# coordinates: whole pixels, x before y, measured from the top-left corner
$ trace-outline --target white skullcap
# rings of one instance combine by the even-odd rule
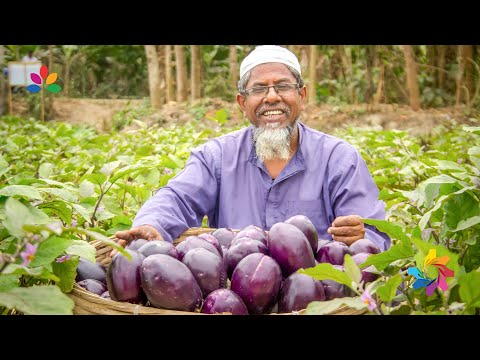
[[[292,52],[285,48],[279,46],[271,45],[264,45],[258,46],[242,61],[240,68],[240,78],[242,78],[244,74],[250,70],[254,67],[260,64],[273,62],[282,63],[290,66],[296,70],[301,74],[301,68],[299,62],[297,58]]]

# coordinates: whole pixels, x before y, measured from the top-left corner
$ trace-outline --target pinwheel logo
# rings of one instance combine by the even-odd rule
[[[40,74],[34,73],[30,73],[30,78],[35,83],[26,87],[27,90],[32,93],[36,93],[41,90],[41,86],[45,85],[45,89],[50,92],[55,93],[59,92],[62,88],[54,82],[57,80],[58,74],[54,73],[49,74],[48,69],[45,65],[42,65],[40,69]],[[45,81],[45,84],[42,82]]]
[[[407,271],[407,273],[414,276],[417,280],[412,285],[414,289],[418,289],[426,286],[426,292],[427,296],[431,296],[437,287],[445,291],[449,288],[446,282],[446,277],[454,277],[454,271],[446,267],[446,263],[450,260],[448,256],[443,256],[439,258],[436,257],[436,249],[430,249],[429,252],[425,258],[423,264],[423,272],[417,267],[410,267]],[[428,266],[436,266],[438,273],[438,277],[435,279],[431,279],[424,276],[425,270],[426,272]]]

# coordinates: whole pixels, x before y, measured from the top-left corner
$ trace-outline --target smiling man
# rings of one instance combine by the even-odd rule
[[[133,239],[144,238],[148,240],[163,239],[170,242],[190,227],[199,227],[207,214],[210,227],[224,227],[240,229],[252,224],[267,230],[276,223],[284,221],[294,215],[303,214],[313,222],[320,238],[344,242],[349,245],[359,239],[366,238],[377,244],[382,251],[390,247],[390,237],[374,228],[363,223],[362,218],[385,219],[385,204],[378,200],[378,189],[363,159],[356,149],[344,141],[308,127],[300,121],[300,115],[305,106],[306,88],[301,77],[301,68],[295,55],[285,48],[277,46],[258,46],[242,61],[238,86],[237,102],[252,125],[244,129],[210,140],[192,151],[185,168],[173,178],[142,206],[135,218],[132,229],[115,233],[122,246]]]

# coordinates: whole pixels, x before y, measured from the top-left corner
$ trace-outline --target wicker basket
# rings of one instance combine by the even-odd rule
[[[161,309],[153,307],[149,307],[123,302],[119,302],[103,298],[84,289],[75,282],[72,292],[67,295],[75,302],[73,313],[80,315],[174,315],[206,315],[199,312],[191,312]],[[113,248],[99,241],[92,242],[96,249],[96,261],[106,267],[111,261],[110,253]],[[192,228],[184,232],[179,238],[174,241],[175,245],[182,241],[187,237],[211,232],[215,230],[211,228]],[[333,315],[360,315],[366,311],[349,308],[345,306],[330,313]],[[288,314],[271,314],[274,315],[292,315],[292,312]],[[302,314],[304,310],[294,313],[295,314]]]

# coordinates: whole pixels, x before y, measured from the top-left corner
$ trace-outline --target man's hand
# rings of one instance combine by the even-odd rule
[[[358,240],[364,238],[365,234],[365,229],[364,224],[361,217],[357,215],[349,215],[347,216],[340,216],[336,218],[332,224],[332,227],[327,228],[328,233],[332,235],[332,239],[336,241],[342,242],[349,246]]]
[[[160,233],[151,225],[140,225],[142,226],[135,227],[129,230],[121,231],[116,232],[115,235],[118,239],[117,244],[124,247],[130,242],[137,239],[144,239],[149,241],[156,240],[164,240]],[[114,248],[110,254],[111,258],[118,252]]]

